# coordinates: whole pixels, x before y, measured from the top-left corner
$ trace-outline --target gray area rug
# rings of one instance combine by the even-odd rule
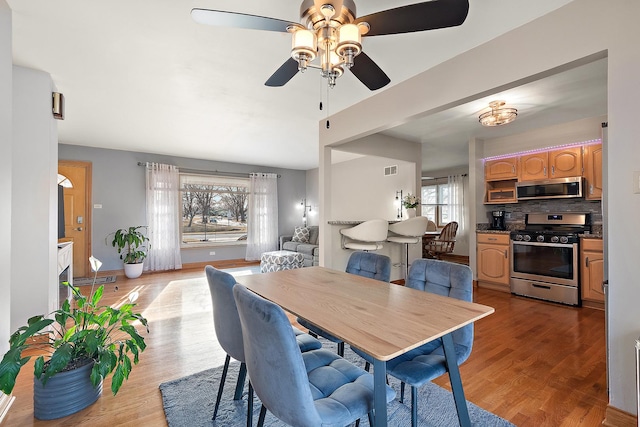
[[[232,401],[237,377],[239,362],[231,362],[219,411],[215,422],[211,421],[216,396],[222,371],[222,367],[207,370],[185,377],[160,384],[164,409],[169,427],[196,427],[209,426],[244,427],[246,423],[247,389],[246,385],[242,401]],[[452,394],[448,391],[431,382],[419,389],[418,404],[418,427],[441,427],[458,426],[459,424]],[[398,401],[400,386],[398,381],[390,377],[390,384],[397,392],[396,399],[388,404],[388,426],[411,426],[410,387],[406,388],[404,405]],[[468,402],[469,411],[472,424],[479,427],[501,427],[514,426],[511,423],[473,404]],[[282,427],[287,426],[269,413],[264,424],[269,427]],[[346,358],[363,367],[363,361],[346,346],[345,353]],[[257,421],[260,408],[260,403],[256,396],[254,403],[254,426]],[[361,426],[369,426],[367,416],[361,420]],[[327,343],[326,347],[335,351],[335,344]]]
[[[73,281],[74,286],[80,286],[91,285],[93,282],[93,277],[85,277],[81,278],[74,278]],[[107,276],[97,277],[95,283],[96,285],[112,283],[116,282],[116,276],[114,275]]]

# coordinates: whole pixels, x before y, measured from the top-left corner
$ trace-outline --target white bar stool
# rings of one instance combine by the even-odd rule
[[[347,249],[367,251],[373,251],[381,249],[383,246],[382,242],[386,241],[389,226],[388,221],[380,219],[369,220],[350,228],[341,229],[341,245],[343,249]]]
[[[400,263],[405,265],[405,281],[408,277],[409,264],[408,247],[409,244],[416,244],[422,242],[422,237],[427,229],[429,221],[426,217],[420,216],[389,225],[388,229],[390,233],[387,237],[386,241],[405,245],[405,255],[406,263]]]

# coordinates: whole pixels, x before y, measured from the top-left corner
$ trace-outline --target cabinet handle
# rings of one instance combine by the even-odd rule
[[[515,173],[515,165],[512,165],[512,173]]]
[[[551,169],[551,175],[554,176],[555,174],[555,166],[552,166]]]
[[[504,251],[505,259],[509,258],[508,257],[508,251],[506,250]]]
[[[495,241],[498,239],[496,238],[488,238],[489,241]]]
[[[592,193],[593,195],[593,185],[590,185],[589,191],[591,195]]]
[[[585,266],[588,267],[589,265],[589,257],[586,257],[585,260]]]
[[[547,174],[547,170],[546,165],[543,169],[543,176],[545,176],[546,178]]]

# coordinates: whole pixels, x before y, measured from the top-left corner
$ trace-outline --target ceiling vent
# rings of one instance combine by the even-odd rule
[[[397,165],[391,165],[393,166],[388,166],[384,167],[384,176],[388,176],[397,175],[397,169],[398,169]]]

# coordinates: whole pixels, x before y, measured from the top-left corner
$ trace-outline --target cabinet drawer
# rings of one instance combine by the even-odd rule
[[[477,243],[501,244],[508,245],[509,243],[509,234],[487,233],[478,233],[477,236]]]
[[[597,239],[585,238],[587,239],[582,239],[582,250],[587,251],[598,251],[602,252],[603,250],[603,242],[601,239]]]

